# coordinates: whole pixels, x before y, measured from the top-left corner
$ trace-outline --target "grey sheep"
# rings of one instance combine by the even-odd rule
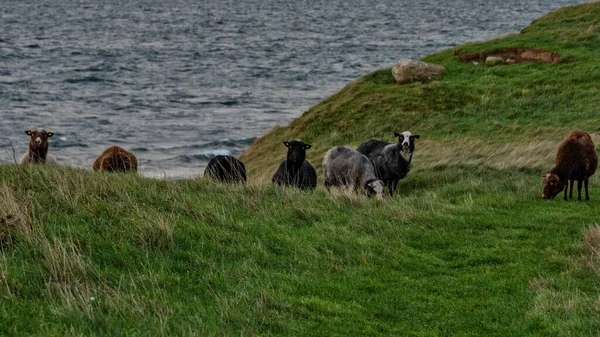
[[[362,191],[368,196],[375,196],[379,199],[383,199],[383,183],[377,177],[373,166],[367,157],[358,152],[346,147],[335,146],[328,151],[324,157],[323,161],[324,179],[324,185],[329,190],[331,186],[343,186],[355,192]]]
[[[410,131],[406,131],[402,133],[394,133],[398,143],[389,143],[384,141],[372,139],[361,144],[357,149],[357,151],[367,156],[372,163],[375,169],[378,178],[381,179],[388,188],[389,196],[393,196],[399,180],[403,178],[408,174],[412,167],[411,161],[415,147],[414,141],[421,136],[417,134],[413,135]]]

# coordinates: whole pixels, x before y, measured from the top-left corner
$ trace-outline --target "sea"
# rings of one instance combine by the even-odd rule
[[[421,0],[241,0],[0,0],[0,164],[14,163],[27,149],[29,139],[24,131],[40,127],[55,133],[51,140],[50,151],[65,165],[90,169],[95,158],[108,146],[117,145],[136,153],[142,175],[160,178],[199,177],[211,157],[220,154],[238,156],[259,136],[277,125],[285,125],[327,96],[333,94],[354,79],[377,69],[391,66],[400,58],[418,58],[466,42],[484,40],[518,32],[543,14],[563,6],[578,4],[584,1],[554,0],[533,1],[525,0]]]

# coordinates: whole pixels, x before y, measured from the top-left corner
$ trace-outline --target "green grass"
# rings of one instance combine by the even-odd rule
[[[600,182],[595,176],[590,183],[591,202],[541,201],[541,172],[550,168],[558,142],[574,127],[595,133],[600,126],[600,3],[562,9],[536,21],[520,34],[493,41],[457,47],[468,52],[520,46],[556,51],[566,59],[558,65],[532,63],[493,67],[459,63],[449,50],[424,58],[443,65],[449,70],[436,82],[395,85],[387,68],[362,77],[309,110],[288,127],[277,127],[256,141],[244,157],[252,181],[248,186],[225,186],[199,179],[159,180],[120,174],[102,174],[71,168],[0,166],[0,335],[73,335],[100,336],[115,335],[374,336],[587,336],[600,334],[600,227]],[[266,183],[284,155],[283,140],[297,137],[313,144],[309,159],[319,168],[322,155],[332,145],[356,145],[368,137],[391,138],[392,132],[408,129],[421,134],[412,171],[401,183],[395,198],[379,201],[335,191],[282,189]]]
[[[0,258],[0,332],[5,335],[23,334],[62,335],[66,329],[75,335],[469,335],[589,335],[598,333],[598,271],[594,253],[585,253],[583,232],[595,226],[600,215],[600,183],[592,182],[592,202],[541,202],[539,178],[527,171],[452,166],[410,177],[403,185],[402,196],[382,202],[336,192],[283,190],[270,185],[229,187],[200,180],[159,181],[128,175],[97,174],[76,169],[4,166],[0,170],[4,182],[0,192],[2,226],[3,246]]]

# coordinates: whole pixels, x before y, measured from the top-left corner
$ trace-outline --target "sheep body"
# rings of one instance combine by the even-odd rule
[[[343,186],[355,192],[363,191],[369,196],[375,195],[379,199],[383,198],[383,182],[377,178],[374,167],[370,161],[365,155],[346,147],[335,146],[328,151],[324,157],[323,161],[324,179],[324,186],[328,189],[332,186]]]
[[[51,154],[47,154],[45,159],[43,162],[34,160],[30,154],[28,153],[24,153],[26,154],[23,154],[18,163],[22,165],[23,164],[31,164],[44,163],[50,165],[58,165],[57,157]]]
[[[93,170],[96,171],[119,172],[137,172],[138,164],[137,160],[134,154],[118,146],[111,146],[104,151],[95,161],[93,165]]]
[[[385,141],[372,139],[361,144],[357,149],[358,152],[368,157],[372,164],[379,179],[387,186],[390,196],[393,196],[399,180],[404,178],[410,171],[412,167],[412,157],[414,150],[414,140],[419,138],[419,135],[414,135],[407,130],[401,134],[395,133],[396,138],[398,139],[398,143],[390,143]]]
[[[582,182],[585,186],[586,200],[589,200],[589,195],[588,188],[589,178],[596,172],[598,160],[595,147],[589,134],[584,131],[572,131],[568,135],[558,146],[554,167],[544,177],[544,191],[542,197],[545,199],[552,199],[563,190],[564,192],[564,200],[567,200],[567,190],[570,182],[570,187],[569,198],[572,198],[574,181],[577,180],[578,184],[578,200],[581,201],[581,192]]]
[[[272,179],[272,182],[282,186],[292,186],[304,189],[312,189],[316,188],[317,182],[317,178],[316,171],[308,161],[304,161],[299,168],[292,165],[287,160],[281,162],[277,170]]]
[[[210,160],[205,170],[204,174],[212,179],[212,180],[227,183],[245,183],[247,179],[245,165],[235,157],[223,155],[217,155]]]
[[[293,141],[284,141],[283,144],[288,148],[287,159],[281,162],[277,170],[272,178],[272,182],[282,186],[292,186],[303,189],[312,189],[316,188],[317,182],[317,178],[316,171],[309,162],[305,160],[306,150],[312,146],[299,140],[295,140]]]
[[[48,153],[49,147],[49,138],[53,136],[54,132],[48,132],[42,128],[36,128],[38,129],[28,130],[24,132],[31,137],[30,139],[28,151],[19,159],[19,164],[43,164],[58,165],[57,158],[53,155]]]

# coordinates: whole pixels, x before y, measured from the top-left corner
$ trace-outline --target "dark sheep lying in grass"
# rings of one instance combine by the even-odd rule
[[[292,186],[304,189],[314,189],[317,184],[317,180],[316,171],[309,162],[305,160],[306,154],[306,150],[311,148],[311,145],[305,143],[300,140],[289,141],[284,141],[283,144],[288,148],[287,159],[281,162],[277,170],[272,178],[272,182],[284,186]]]
[[[324,180],[325,187],[329,190],[330,186],[344,186],[355,192],[362,191],[368,196],[375,196],[379,199],[383,199],[383,182],[377,178],[373,165],[366,156],[349,148],[336,146],[329,150],[326,154],[323,160]]]
[[[138,164],[137,160],[134,154],[118,146],[111,146],[104,151],[95,161],[93,165],[93,170],[96,171],[119,172],[137,172]]]
[[[212,179],[212,180],[225,183],[245,183],[247,179],[245,166],[241,161],[234,157],[225,155],[217,155],[210,160],[205,170],[204,174]]]
[[[581,201],[581,188],[583,182],[585,187],[586,200],[589,200],[588,186],[589,178],[596,172],[598,160],[595,147],[589,134],[584,131],[572,131],[568,135],[561,143],[558,148],[554,167],[544,177],[544,188],[542,196],[544,200],[549,200],[553,199],[562,191],[564,191],[564,200],[567,200],[567,190],[570,182],[570,187],[569,198],[572,199],[574,181],[577,180],[578,184],[578,201]]]
[[[371,139],[363,143],[358,147],[357,151],[367,156],[372,163],[375,169],[378,178],[383,181],[391,197],[393,195],[399,180],[404,178],[408,174],[412,167],[411,163],[414,150],[415,150],[415,140],[420,138],[420,135],[413,135],[410,131],[406,131],[400,134],[394,133],[398,143],[390,143],[380,140]]]
[[[22,156],[19,161],[19,164],[50,164],[57,165],[57,161],[55,156],[48,154],[49,146],[49,138],[55,134],[52,132],[48,132],[42,128],[37,129],[24,131],[26,134],[30,136],[29,148],[27,153]]]

